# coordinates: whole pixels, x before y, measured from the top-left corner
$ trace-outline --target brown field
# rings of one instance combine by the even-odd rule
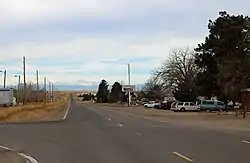
[[[37,121],[54,120],[60,118],[66,109],[68,100],[69,92],[55,92],[55,97],[57,98],[53,101],[55,102],[51,102],[43,103],[45,102],[37,103],[29,103],[26,105],[22,105],[14,107],[4,107],[0,108],[0,121],[3,122],[16,122],[33,121]]]

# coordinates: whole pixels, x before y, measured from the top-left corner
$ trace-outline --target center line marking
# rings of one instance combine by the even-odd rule
[[[192,162],[194,161],[192,159],[185,156],[177,152],[174,152],[172,153],[178,156],[187,161]]]
[[[123,125],[119,123],[118,122],[118,126],[123,127],[125,126]]]
[[[244,140],[241,141],[244,143],[250,144],[250,141]]]
[[[142,134],[141,133],[137,133],[138,136],[142,136]]]

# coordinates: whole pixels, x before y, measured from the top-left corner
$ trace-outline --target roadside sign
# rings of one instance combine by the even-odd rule
[[[122,92],[133,92],[135,89],[135,85],[122,85]]]

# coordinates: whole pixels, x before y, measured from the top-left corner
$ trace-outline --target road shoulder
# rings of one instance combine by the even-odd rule
[[[84,104],[94,107],[96,107],[112,111],[124,113],[130,115],[137,116],[146,119],[160,122],[173,124],[177,125],[181,127],[191,127],[203,129],[209,129],[223,131],[231,131],[238,132],[242,131],[246,132],[250,132],[250,119],[249,117],[245,119],[239,118],[237,118],[233,115],[224,115],[226,114],[219,115],[216,113],[207,113],[187,112],[183,113],[167,111],[165,110],[149,109],[145,109],[141,107],[122,107],[116,106],[118,107],[110,106],[105,106],[101,104]]]

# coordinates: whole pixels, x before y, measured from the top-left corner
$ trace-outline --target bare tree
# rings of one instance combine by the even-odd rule
[[[162,65],[161,67],[157,69],[154,73],[154,77],[158,84],[159,84],[166,90],[171,90],[175,93],[185,93],[190,92],[190,93],[195,91],[195,82],[196,76],[198,72],[198,69],[195,64],[194,55],[194,51],[189,49],[190,48],[186,48],[184,49],[175,49],[171,51],[170,55]]]
[[[150,78],[145,84],[145,85],[142,90],[145,94],[146,95],[145,97],[154,100],[152,99],[157,99],[162,100],[162,99],[164,96],[164,90],[163,90],[161,85],[158,83],[157,82],[155,79],[156,78]]]

